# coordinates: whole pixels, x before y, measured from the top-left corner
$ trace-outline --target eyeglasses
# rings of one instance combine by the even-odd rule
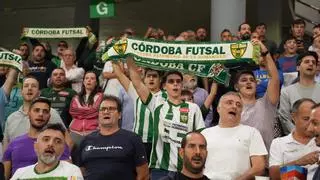
[[[172,84],[176,83],[179,84],[183,81],[180,79],[169,79],[168,78],[167,83]]]
[[[107,111],[112,113],[116,111],[117,111],[117,107],[102,107],[98,110],[101,112],[106,112],[104,111],[109,110]]]

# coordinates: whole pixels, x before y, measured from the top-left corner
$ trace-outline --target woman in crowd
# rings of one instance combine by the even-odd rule
[[[89,71],[85,73],[83,81],[82,88],[79,94],[72,99],[69,111],[72,117],[72,121],[70,125],[70,133],[75,145],[75,149],[83,138],[83,137],[89,134],[97,129],[98,125],[98,109],[104,95],[99,91],[99,83],[98,78],[94,72]]]

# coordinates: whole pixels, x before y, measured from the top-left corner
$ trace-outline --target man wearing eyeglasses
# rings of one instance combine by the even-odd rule
[[[121,116],[121,104],[119,98],[109,95],[104,97],[99,109],[99,115],[98,120],[99,126],[99,130],[85,137],[83,141],[80,144],[80,152],[79,166],[82,170],[86,180],[123,179],[128,179],[145,180],[149,179],[149,174],[146,155],[142,141],[140,137],[134,133],[120,128],[119,123]]]

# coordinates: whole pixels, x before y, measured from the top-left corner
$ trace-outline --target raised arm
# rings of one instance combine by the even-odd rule
[[[209,95],[207,97],[205,100],[204,104],[205,108],[209,109],[210,108],[215,97],[217,92],[218,86],[219,85],[215,82],[212,82],[212,83]]]
[[[6,80],[2,87],[7,98],[8,96],[9,98],[12,89],[14,85],[15,85],[17,80],[18,74],[19,73],[18,70],[11,67],[9,70],[9,71],[7,75]],[[23,53],[19,50],[15,50],[12,52],[17,54],[20,55]]]
[[[210,127],[212,124],[212,114],[213,112],[212,107],[212,103],[216,96],[218,86],[216,82],[213,82],[211,86],[210,92],[206,98],[203,105],[200,107],[202,115],[204,119],[206,127]],[[210,117],[207,116],[211,115],[210,116]]]
[[[128,92],[130,81],[128,77],[124,74],[123,70],[120,66],[119,62],[112,62],[113,73],[114,73],[116,77],[124,88]]]
[[[209,91],[209,83],[208,78],[203,78],[205,77],[201,78],[204,88],[206,91]]]
[[[152,27],[148,27],[148,28],[144,36],[145,39],[149,38],[149,36],[153,30],[153,28]]]
[[[266,68],[268,72],[269,78],[268,86],[267,89],[266,93],[269,100],[273,105],[277,105],[279,101],[280,93],[280,83],[278,71],[276,66],[272,58],[270,53],[269,53],[267,48],[265,46],[260,40],[259,42],[262,54],[268,53],[263,57],[266,62]]]
[[[11,67],[8,73],[7,78],[5,82],[2,87],[6,96],[9,97],[10,95],[10,93],[12,89],[15,84],[17,79],[18,71],[16,69],[12,68]]]
[[[151,93],[149,89],[146,87],[142,81],[140,76],[137,70],[137,67],[133,59],[133,57],[129,56],[127,58],[127,63],[129,70],[130,77],[133,84],[142,102],[146,103]]]
[[[117,78],[117,75],[115,73],[111,72],[102,72],[103,78],[106,79],[110,79]]]

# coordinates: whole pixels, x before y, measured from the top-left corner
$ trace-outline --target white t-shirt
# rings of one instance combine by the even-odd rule
[[[270,150],[269,163],[269,167],[274,166],[280,166],[286,163],[294,161],[311,152],[320,150],[320,147],[317,147],[317,146],[314,139],[311,139],[306,145],[298,142],[293,138],[292,133],[290,133],[290,134],[284,137],[274,139],[272,142]],[[312,164],[314,165],[311,165],[303,166],[308,169],[308,174],[307,179],[311,180],[318,166],[317,164]]]
[[[26,179],[31,180],[38,180],[53,179],[53,176],[55,180],[83,180],[83,177],[81,173],[80,168],[68,162],[64,161],[59,161],[59,163],[57,167],[50,171],[46,173],[39,174],[35,172],[35,168],[36,164],[21,168],[18,169],[14,174],[10,180],[22,180]]]
[[[107,95],[113,95],[117,97],[119,97],[119,94],[121,86],[122,86],[118,80],[119,79],[113,78],[112,79],[108,79],[106,89],[105,87],[104,93],[105,95],[109,94]],[[104,66],[103,72],[107,72],[112,73],[113,71],[112,63],[111,61],[107,61]]]
[[[207,129],[205,129],[201,132],[205,137],[207,141],[207,146],[208,154],[205,166],[204,173],[209,179],[222,180],[231,180],[241,175],[246,171],[251,168],[251,164],[250,157],[256,155],[262,156],[267,155],[267,151],[262,138],[258,130],[252,127],[245,125],[241,124],[237,126],[232,128],[222,128],[218,125]]]

